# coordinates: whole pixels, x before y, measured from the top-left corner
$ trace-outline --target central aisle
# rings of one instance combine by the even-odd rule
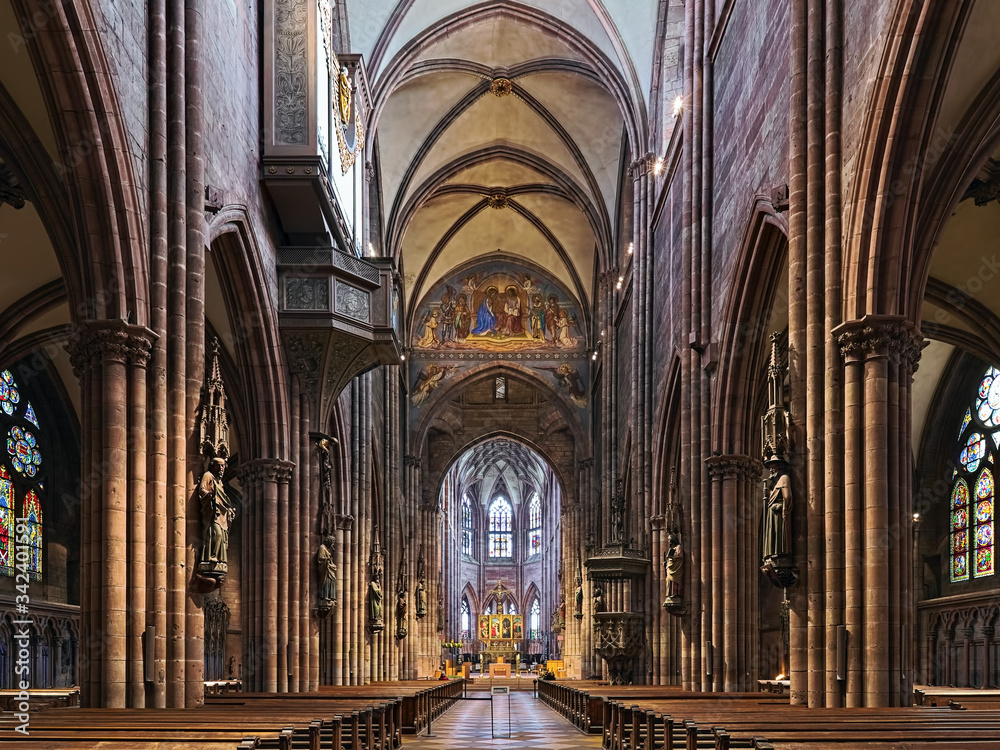
[[[433,739],[422,734],[416,737],[404,737],[404,750],[477,750],[481,748],[546,748],[550,750],[575,750],[579,748],[598,748],[602,745],[600,735],[586,735],[540,701],[533,698],[531,691],[514,691],[510,697],[510,739],[492,739],[490,702],[486,700],[461,700],[432,724]],[[507,734],[507,696],[495,696],[496,734]],[[489,698],[489,692],[469,690],[469,698]]]

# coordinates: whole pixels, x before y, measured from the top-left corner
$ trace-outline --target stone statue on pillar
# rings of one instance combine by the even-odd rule
[[[317,553],[317,570],[319,587],[317,615],[322,618],[327,616],[332,608],[336,606],[337,590],[337,566],[335,562],[335,541],[331,535],[324,536]]]
[[[206,577],[217,579],[218,586],[224,583],[228,568],[228,553],[229,529],[235,517],[235,507],[227,496],[223,480],[227,463],[223,457],[215,457],[210,459],[199,485],[198,494],[203,524],[203,542],[199,556],[198,573]]]
[[[415,598],[415,617],[420,620],[427,615],[427,601],[426,586],[424,568],[423,547],[421,545],[417,563],[417,582],[414,594]]]
[[[683,589],[683,574],[685,559],[683,548],[678,533],[671,533],[668,538],[668,550],[664,558],[664,568],[667,585],[667,594],[662,606],[671,614],[682,614],[684,610]]]
[[[395,611],[396,629],[396,638],[401,639],[407,636],[407,615],[408,609],[405,564],[405,548],[401,553],[399,568],[397,577]]]
[[[375,525],[369,564],[371,577],[368,588],[368,606],[369,628],[372,633],[377,633],[384,630],[383,610],[383,594],[381,582],[384,572],[384,558],[380,543],[379,530]]]
[[[768,370],[768,409],[761,421],[763,461],[771,473],[764,485],[765,506],[762,527],[762,571],[771,583],[785,589],[794,584],[798,577],[793,558],[792,531],[793,497],[791,479],[788,472],[788,457],[790,449],[790,418],[785,399],[785,382],[788,371],[787,337],[775,332],[771,337],[771,352]]]
[[[576,576],[576,587],[574,595],[574,600],[575,606],[574,617],[579,620],[583,618],[583,601],[584,597],[582,573],[579,566],[579,560],[578,563],[578,568]]]
[[[605,612],[607,608],[602,588],[598,586],[594,588],[593,603],[593,613],[596,614]]]
[[[215,591],[224,584],[228,570],[229,530],[236,516],[236,505],[227,494],[224,481],[229,456],[228,435],[228,424],[225,389],[220,370],[219,359],[220,346],[217,337],[212,343],[212,357],[202,390],[199,420],[199,435],[202,454],[206,460],[206,466],[196,491],[202,523],[202,543],[194,576],[196,588],[203,593]]]

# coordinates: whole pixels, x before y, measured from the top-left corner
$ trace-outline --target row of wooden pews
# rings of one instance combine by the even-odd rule
[[[873,709],[810,709],[789,705],[788,700],[759,693],[692,693],[673,688],[648,686],[620,687],[583,682],[565,683],[539,682],[539,697],[584,731],[601,735],[605,750],[695,750],[699,748],[759,748],[763,750],[886,750],[902,748],[909,750],[1000,750],[1000,710],[953,710],[945,706]]]
[[[444,682],[412,681],[339,688],[324,688],[321,692],[284,694],[264,693],[239,693],[207,697],[204,708],[180,710],[108,709],[73,709],[44,711],[31,714],[29,736],[17,735],[19,745],[31,750],[73,750],[96,747],[106,750],[304,750],[393,750],[402,746],[403,734],[417,732],[463,695],[462,680]]]

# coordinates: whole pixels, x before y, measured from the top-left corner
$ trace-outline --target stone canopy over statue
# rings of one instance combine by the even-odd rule
[[[228,494],[224,482],[229,454],[225,390],[219,367],[219,346],[217,338],[213,343],[212,359],[203,389],[199,423],[201,450],[206,459],[206,466],[195,492],[199,507],[202,529],[202,544],[199,551],[195,579],[198,590],[205,593],[218,589],[225,581],[228,570],[229,531],[236,516],[236,505]]]

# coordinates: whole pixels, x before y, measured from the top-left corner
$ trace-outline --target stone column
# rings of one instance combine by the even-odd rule
[[[85,532],[81,559],[84,571],[81,622],[89,641],[100,639],[100,647],[91,647],[86,661],[87,681],[83,686],[83,705],[115,708],[142,707],[145,700],[141,640],[145,619],[145,440],[145,366],[156,334],[147,329],[116,320],[85,323],[69,347],[74,368],[84,385],[82,419],[87,472],[84,478],[84,506],[81,513]]]
[[[722,666],[722,688],[727,692],[750,689],[747,678],[751,665],[756,664],[759,642],[756,631],[747,627],[748,614],[757,608],[758,560],[751,566],[747,565],[745,550],[759,548],[756,529],[760,515],[747,511],[747,507],[754,509],[756,504],[751,500],[756,494],[762,468],[760,461],[744,455],[722,455],[708,458],[705,462],[713,481],[713,488],[719,486],[723,524],[721,537],[716,537],[714,555],[721,559],[721,576],[713,584],[722,614],[722,637],[713,649],[720,655],[716,662]]]
[[[912,325],[900,316],[870,316],[843,324],[835,330],[846,363],[845,394],[845,543],[847,563],[845,609],[849,638],[847,706],[880,706],[909,704],[908,684],[912,678],[912,651],[902,643],[912,629],[901,627],[900,602],[908,600],[913,565],[907,540],[912,534],[912,515],[907,476],[912,469],[909,445],[910,379],[918,361],[921,338]],[[903,498],[893,487],[903,487]],[[895,561],[899,571],[889,572]],[[904,425],[904,434],[899,435],[900,425]]]

